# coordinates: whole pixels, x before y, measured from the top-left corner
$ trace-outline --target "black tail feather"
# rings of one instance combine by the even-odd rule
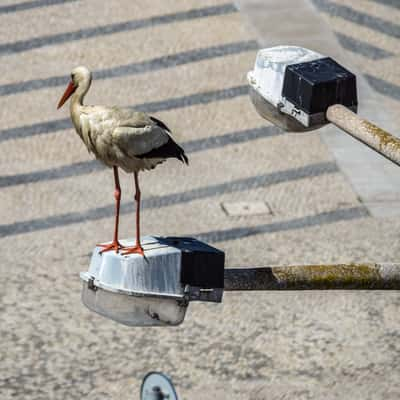
[[[140,155],[136,155],[136,157],[141,158],[176,158],[187,165],[189,164],[189,160],[185,153],[183,148],[178,145],[172,138],[169,138],[168,142],[161,146],[146,153]]]
[[[182,153],[180,155],[179,160],[186,164],[187,165],[189,165],[189,161],[188,158],[185,153],[183,149],[181,147]]]

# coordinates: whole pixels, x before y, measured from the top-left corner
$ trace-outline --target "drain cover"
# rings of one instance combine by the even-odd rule
[[[222,209],[226,212],[227,215],[232,216],[248,216],[266,214],[272,214],[272,211],[268,203],[261,201],[240,201],[238,202],[225,202],[221,204]]]

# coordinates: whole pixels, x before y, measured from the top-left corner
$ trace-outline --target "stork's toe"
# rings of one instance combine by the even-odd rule
[[[102,253],[114,250],[117,254],[121,249],[125,249],[127,247],[125,247],[117,241],[114,241],[108,244],[98,244],[96,245],[103,248],[100,252],[101,255]]]
[[[128,247],[123,253],[122,251],[122,255],[135,254],[139,254],[143,256],[143,257],[145,256],[144,251],[142,247],[143,246],[137,245],[133,247]]]

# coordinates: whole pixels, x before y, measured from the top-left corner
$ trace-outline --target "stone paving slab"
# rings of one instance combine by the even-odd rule
[[[113,185],[111,172],[94,163],[67,120],[67,111],[54,111],[64,85],[58,85],[1,95],[0,160],[0,242],[1,249],[0,278],[5,283],[0,293],[0,359],[0,397],[31,399],[133,398],[144,375],[151,370],[160,370],[172,376],[183,398],[252,398],[265,383],[276,397],[298,387],[307,389],[315,399],[320,391],[332,393],[333,398],[359,397],[398,398],[399,358],[398,293],[335,292],[327,293],[227,293],[221,305],[192,304],[183,325],[170,329],[129,329],[92,313],[81,304],[79,272],[87,269],[93,245],[110,238],[113,225]],[[231,5],[223,1],[142,3],[127,1],[105,3],[92,0],[81,0],[0,14],[3,45],[61,34],[60,42],[3,56],[0,86],[21,87],[28,81],[63,76],[67,82],[70,66],[85,62],[103,71],[142,62],[141,72],[95,80],[88,99],[89,103],[133,105],[150,110],[171,126],[190,155],[189,168],[171,160],[151,173],[141,175],[143,198],[143,234],[190,235],[209,241],[226,252],[228,266],[264,266],[269,264],[395,260],[400,252],[400,241],[396,240],[400,225],[399,217],[377,219],[371,216],[317,134],[292,135],[280,132],[260,119],[248,99],[245,75],[256,57],[253,48],[215,57],[215,46],[257,39]],[[69,40],[71,32],[111,24],[222,6],[228,12],[132,30]],[[132,177],[121,173],[122,201],[121,236],[131,238],[134,228]],[[229,217],[222,209],[221,202],[266,201],[274,211],[273,215]],[[150,61],[158,57],[201,50],[203,60],[186,58],[185,63],[155,70]]]

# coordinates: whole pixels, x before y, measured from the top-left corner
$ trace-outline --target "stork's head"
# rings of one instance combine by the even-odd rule
[[[91,83],[92,77],[91,73],[87,67],[83,66],[78,66],[72,70],[71,75],[71,80],[66,89],[61,99],[58,104],[58,109],[62,107],[62,106],[74,92],[78,90],[83,96],[89,88]]]

